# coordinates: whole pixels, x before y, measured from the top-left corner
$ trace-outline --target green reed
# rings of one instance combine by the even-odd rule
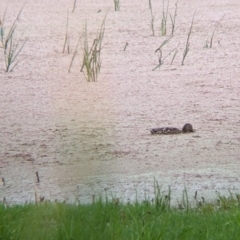
[[[152,35],[155,36],[155,32],[154,27],[155,17],[153,13],[151,0],[149,0],[149,7],[151,15],[151,17],[150,26],[152,31]]]
[[[167,33],[167,24],[168,16],[169,4],[169,0],[167,1],[167,5],[165,10],[165,0],[163,0],[162,14],[162,18],[160,31],[162,36],[165,36]]]
[[[63,49],[62,53],[65,53],[66,49],[68,54],[70,53],[70,40],[68,32],[69,20],[69,14],[67,10],[67,14],[66,29],[64,41]]]
[[[163,58],[163,52],[162,50],[165,45],[168,44],[172,37],[172,35],[170,36],[166,39],[163,42],[155,51],[155,53],[156,53],[160,54],[158,56],[158,65],[154,68],[151,70],[154,71],[158,68],[160,68],[162,64],[163,64],[165,59],[170,55],[172,51]]]
[[[175,9],[173,17],[170,13],[169,13],[171,21],[171,27],[172,25],[171,34],[173,35],[176,28],[175,25],[176,27],[176,18],[177,14],[178,0],[175,4]]]
[[[184,65],[184,62],[187,55],[189,51],[190,47],[190,38],[192,31],[193,25],[195,14],[195,12],[192,18],[191,24],[189,30],[186,43],[185,48],[183,54],[182,62],[181,65]]]
[[[213,44],[213,41],[215,34],[216,31],[219,26],[220,22],[225,16],[225,13],[223,16],[219,21],[214,28],[210,38],[210,41],[207,40],[206,43],[206,48],[212,48]]]
[[[119,11],[120,9],[120,0],[113,0],[114,4],[114,7],[115,11]]]
[[[23,6],[20,10],[16,18],[12,24],[7,34],[4,33],[6,33],[5,26],[5,19],[6,9],[4,13],[3,18],[0,22],[0,39],[4,49],[5,69],[6,73],[12,71],[16,67],[18,62],[17,59],[24,46],[27,41],[27,39],[22,40],[16,38],[16,33],[17,25],[20,16],[24,7],[24,4]]]
[[[74,0],[73,6],[72,13],[74,13],[76,6],[77,0]]]
[[[83,72],[85,77],[87,81],[97,81],[98,75],[100,73],[101,65],[101,57],[102,43],[104,35],[105,29],[105,25],[106,15],[97,34],[90,47],[89,48],[88,33],[87,26],[87,22],[86,22],[83,34],[84,41],[83,56],[83,62],[81,68],[81,72]]]

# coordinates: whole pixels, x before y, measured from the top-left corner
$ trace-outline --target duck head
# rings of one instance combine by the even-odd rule
[[[182,131],[183,133],[194,132],[193,128],[191,124],[188,123],[184,125],[182,129]]]

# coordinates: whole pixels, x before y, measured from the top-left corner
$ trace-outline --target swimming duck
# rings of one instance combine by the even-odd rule
[[[181,130],[177,128],[170,127],[158,128],[154,128],[150,130],[151,132],[151,134],[176,134],[185,133],[194,132],[193,128],[191,124],[188,123],[183,126],[182,130]]]

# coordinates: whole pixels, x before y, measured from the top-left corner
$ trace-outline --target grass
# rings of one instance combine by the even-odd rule
[[[175,4],[175,8],[173,16],[172,15],[169,11],[169,0],[167,1],[167,5],[165,8],[165,0],[163,0],[162,7],[162,18],[161,23],[160,32],[162,36],[166,36],[167,34],[167,27],[168,15],[170,16],[171,24],[171,35],[173,35],[176,28],[176,20],[177,14],[178,0],[177,0]]]
[[[163,41],[163,42],[155,51],[156,54],[158,52],[159,53],[158,60],[158,65],[154,68],[151,70],[154,71],[158,68],[160,68],[164,61],[171,53],[171,52],[166,56],[163,58],[162,49],[166,44],[169,44],[167,43],[171,40],[172,36],[169,37]]]
[[[2,20],[0,17],[0,40],[2,44],[3,47],[4,45],[4,31],[5,33],[4,26],[4,22],[6,11],[6,9],[3,15],[3,16]]]
[[[119,11],[120,9],[120,0],[113,0],[114,4],[114,7],[115,11]]]
[[[151,15],[151,17],[150,26],[152,31],[152,35],[155,36],[155,32],[154,27],[155,17],[153,13],[151,0],[149,0],[149,7]]]
[[[83,61],[81,69],[81,72],[83,72],[85,77],[88,82],[93,81],[97,81],[97,78],[101,68],[101,57],[102,43],[104,35],[105,29],[105,25],[106,15],[97,34],[97,35],[93,41],[91,46],[89,49],[87,22],[86,22],[84,31],[83,36],[84,40]]]
[[[171,21],[172,27],[171,34],[173,35],[175,30],[176,20],[177,12],[178,0],[175,4],[175,9],[173,17],[170,13],[169,13]]]
[[[223,16],[219,21],[215,27],[211,35],[210,40],[209,42],[207,39],[206,44],[206,48],[212,48],[213,44],[213,42],[214,36],[216,31],[219,26],[220,21],[225,17],[225,13]]]
[[[203,202],[193,207],[189,203],[186,190],[183,191],[182,207],[171,207],[170,189],[165,197],[158,189],[155,194],[155,198],[151,201],[136,202],[124,204],[117,199],[108,200],[107,196],[104,202],[101,198],[87,205],[72,205],[61,203],[53,203],[45,202],[37,204],[32,204],[8,206],[0,203],[0,239],[34,239],[39,240],[44,239],[117,239],[147,239],[151,240],[160,239],[214,239],[219,240],[224,239],[238,239],[240,232],[240,196],[232,194],[229,197],[217,196],[217,200],[211,203],[207,203]]]
[[[152,5],[151,0],[149,0],[149,9],[152,9]]]
[[[13,70],[17,65],[18,61],[16,61],[18,56],[22,50],[27,40],[26,38],[22,43],[19,39],[16,43],[14,38],[13,36],[14,32],[13,30],[11,37],[10,37],[7,45],[5,45],[5,49],[4,53],[5,59],[5,67],[6,65],[5,71],[8,72],[13,71]]]
[[[176,48],[172,51],[174,51],[173,57],[172,58],[170,66],[171,65],[172,65],[176,56],[178,52],[178,49]]]
[[[209,47],[207,42],[206,47],[209,48],[207,47],[212,48],[214,35],[216,31],[218,26],[216,26],[213,31],[210,39],[209,45]]]
[[[167,5],[165,10],[165,0],[163,0],[162,15],[161,27],[160,31],[162,36],[165,36],[167,33],[167,24],[168,14],[169,4],[169,0],[167,1]]]
[[[126,51],[128,44],[129,46],[128,42],[126,42],[124,48],[123,52],[124,51]]]
[[[182,62],[181,65],[184,65],[184,62],[187,55],[189,51],[190,47],[190,43],[189,40],[190,42],[190,37],[192,32],[193,24],[195,15],[195,11],[192,18],[192,20],[189,30],[187,39],[185,47],[183,54]]]
[[[72,13],[74,13],[76,6],[77,0],[74,0],[73,6]]]
[[[77,44],[73,53],[69,67],[68,72],[69,73],[70,73],[72,65],[78,53],[78,49],[79,43],[81,39],[82,36],[80,36],[78,40]]]
[[[67,14],[66,29],[64,42],[62,54],[63,52],[64,54],[67,48],[67,52],[69,55],[70,51],[70,41],[68,31],[69,16],[69,14],[67,10]]]
[[[0,38],[2,45],[4,49],[5,69],[6,73],[12,71],[16,67],[18,62],[17,59],[24,46],[27,41],[27,39],[21,40],[20,38],[16,40],[16,35],[17,23],[19,22],[19,18],[21,14],[24,7],[24,5],[23,5],[16,18],[12,24],[7,34],[5,34],[6,32],[5,25],[5,21],[6,9],[5,11],[2,20],[0,20]]]

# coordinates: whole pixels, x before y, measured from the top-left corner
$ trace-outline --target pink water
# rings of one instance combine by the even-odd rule
[[[119,13],[114,11],[113,2],[99,1],[90,1],[78,2],[75,11],[71,14],[73,1],[54,1],[28,1],[23,10],[16,33],[16,38],[29,38],[19,57],[19,63],[12,73],[5,73],[3,48],[0,48],[0,132],[0,176],[6,183],[0,182],[0,199],[6,198],[7,202],[18,203],[35,200],[35,193],[50,200],[61,200],[90,202],[93,194],[107,193],[125,200],[134,200],[137,194],[140,199],[146,196],[152,197],[154,178],[165,192],[170,185],[174,197],[180,198],[184,187],[188,188],[190,199],[197,190],[200,196],[214,197],[216,191],[226,194],[228,190],[239,192],[240,188],[240,79],[240,42],[239,38],[240,24],[240,3],[236,0],[189,1],[185,0],[179,2],[175,34],[169,43],[162,48],[164,57],[177,46],[178,52],[171,66],[172,54],[166,59],[160,69],[151,71],[158,63],[158,56],[155,51],[167,37],[160,36],[159,28],[162,14],[162,1],[152,1],[155,18],[155,30],[156,36],[152,36],[150,25],[151,16],[147,0],[122,2]],[[87,82],[80,70],[82,58],[82,41],[70,74],[68,68],[79,36],[82,32],[87,19],[89,41],[95,36],[105,15],[107,13],[105,35],[103,41],[101,72],[97,82]],[[191,134],[164,136],[154,136],[149,133],[149,128],[171,126],[180,128],[187,122],[191,123],[196,131]],[[25,1],[0,2],[0,15],[1,19],[7,6],[5,25],[8,30]],[[190,42],[190,49],[185,61],[185,66],[180,65],[194,11],[196,11]],[[69,20],[70,54],[62,53],[66,28],[67,10],[69,10]],[[214,29],[218,25],[212,49],[205,47]],[[170,1],[169,11],[174,14],[175,1]],[[35,171],[39,171],[40,183],[36,182]],[[129,47],[123,51],[126,41]]]

